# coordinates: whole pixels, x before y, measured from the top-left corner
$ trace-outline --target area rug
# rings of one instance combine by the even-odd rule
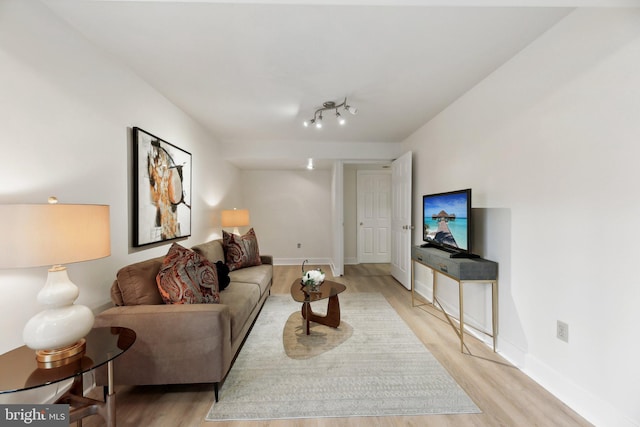
[[[219,402],[214,403],[206,417],[206,421],[369,416],[397,416],[439,414],[480,413],[479,409],[463,390],[418,339],[380,293],[342,293],[340,299],[342,321],[339,329],[311,323],[311,335],[306,336],[299,306],[289,295],[273,295],[268,298],[252,330],[220,390]],[[326,308],[326,300],[313,303],[313,311],[322,313]]]

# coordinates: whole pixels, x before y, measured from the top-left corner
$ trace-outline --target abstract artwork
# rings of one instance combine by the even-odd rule
[[[134,203],[133,246],[135,247],[187,237],[191,235],[191,175],[192,163],[191,154],[139,128],[133,127],[133,189]]]

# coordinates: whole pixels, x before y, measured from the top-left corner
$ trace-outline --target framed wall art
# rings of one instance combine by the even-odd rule
[[[133,246],[135,247],[187,237],[191,235],[191,180],[192,158],[190,153],[135,126],[133,132],[133,239]]]

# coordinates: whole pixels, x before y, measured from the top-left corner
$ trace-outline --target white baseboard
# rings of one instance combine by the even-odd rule
[[[568,379],[563,375],[524,351],[507,340],[503,339],[498,334],[498,353],[517,368],[591,423],[599,427],[640,427],[637,423],[623,414],[609,403],[591,394]],[[415,289],[422,299],[432,302],[432,291],[431,286],[415,281]],[[471,329],[470,333],[490,346],[492,345],[490,338]],[[448,313],[457,313],[457,308],[448,306],[445,301],[440,301]]]
[[[344,275],[344,272],[337,271],[337,269],[334,263],[331,263],[330,266],[331,272],[332,270],[332,275],[335,277],[339,277]]]
[[[432,303],[432,290],[431,286],[429,286],[417,280],[414,280],[414,284],[415,292],[421,297],[427,301]]]
[[[507,340],[500,337],[498,333],[497,349],[499,354],[510,363],[522,371],[525,365],[526,361],[526,354],[524,351]]]
[[[531,355],[527,354],[526,357],[525,368],[520,370],[548,391],[591,423],[599,427],[638,427],[638,424],[631,419],[627,417],[609,403],[593,395],[577,385],[558,372]]]

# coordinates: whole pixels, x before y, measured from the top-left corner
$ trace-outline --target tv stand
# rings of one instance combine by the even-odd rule
[[[449,258],[458,259],[476,259],[481,257],[479,255],[467,252],[452,252],[454,253],[450,253]]]
[[[423,248],[432,248],[448,253],[450,258],[462,258],[469,259],[480,258],[480,256],[469,252],[459,251],[452,249],[446,248],[436,244],[425,242],[418,247]]]
[[[418,306],[431,305],[443,312],[447,320],[460,339],[460,349],[464,354],[464,331],[465,327],[464,320],[463,287],[464,283],[490,283],[492,287],[492,330],[490,334],[485,331],[480,331],[493,338],[493,350],[496,351],[498,327],[498,287],[497,277],[498,267],[497,263],[476,256],[472,258],[455,256],[451,255],[468,255],[466,254],[450,254],[440,248],[430,247],[424,247],[420,246],[412,246],[411,261],[411,281],[412,303],[414,307]],[[437,277],[439,273],[459,283],[459,313],[458,326],[454,325],[450,315],[444,310],[437,297]],[[433,283],[432,288],[433,302],[429,303],[416,297],[414,275],[415,263],[423,265],[433,271]]]

